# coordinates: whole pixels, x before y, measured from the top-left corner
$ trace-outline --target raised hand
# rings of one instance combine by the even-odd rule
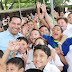
[[[50,13],[56,18],[60,17],[59,16],[58,11],[57,13],[54,9],[54,11]]]
[[[25,52],[22,57],[22,58],[25,62],[26,64],[27,60],[27,59],[29,55],[29,53],[26,54]]]
[[[37,4],[37,8],[40,8],[41,7],[41,3],[39,1]]]
[[[42,12],[47,12],[46,9],[46,7],[43,3],[40,8],[42,9]]]
[[[9,40],[8,48],[9,50],[15,52],[20,48],[20,44],[19,40],[14,41],[16,42],[10,41]]]

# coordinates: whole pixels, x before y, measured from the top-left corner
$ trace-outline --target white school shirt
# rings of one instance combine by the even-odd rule
[[[60,59],[60,58],[56,52],[55,56],[55,60],[54,62],[53,57],[51,61],[51,62],[57,66],[64,66]],[[48,46],[50,49],[50,50],[54,48],[52,46],[48,44]]]
[[[29,55],[27,59],[27,63],[29,63],[33,61],[33,50],[32,49],[28,51],[28,50],[27,48],[27,53],[29,53]],[[19,54],[14,57],[18,57],[22,58],[23,54]]]
[[[72,28],[72,24],[68,23],[66,30],[67,28],[68,30]]]
[[[43,71],[44,72],[60,72],[60,70],[53,64],[51,64],[48,62]]]
[[[68,53],[65,58],[68,64],[68,67],[67,72],[72,72],[72,48]]]

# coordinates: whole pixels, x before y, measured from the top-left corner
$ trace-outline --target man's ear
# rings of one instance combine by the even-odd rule
[[[19,69],[19,72],[24,72],[24,68],[20,68],[22,69]]]

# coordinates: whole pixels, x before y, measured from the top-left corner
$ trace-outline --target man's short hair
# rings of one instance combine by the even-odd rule
[[[12,20],[12,18],[20,18],[18,19],[22,20],[20,16],[11,16],[10,19],[10,23]]]
[[[6,64],[7,64],[7,65],[11,63],[18,67],[18,69],[25,68],[24,63],[24,62],[21,58],[17,57],[13,57],[15,58],[10,58],[12,59],[8,60]]]
[[[34,52],[39,49],[45,52],[45,53],[48,57],[52,55],[51,54],[50,48],[47,47],[49,46],[43,45],[39,45],[39,44],[34,47]]]
[[[68,19],[64,17],[59,17],[58,19],[57,17],[57,22],[61,19],[62,19],[67,23],[68,23]]]

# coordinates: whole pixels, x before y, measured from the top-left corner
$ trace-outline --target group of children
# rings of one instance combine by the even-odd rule
[[[16,41],[15,42],[11,41],[9,42],[8,47],[5,53],[3,54],[2,50],[1,52],[0,50],[0,71],[3,72],[25,72],[23,71],[28,72],[56,72],[67,72],[67,68],[68,68],[68,72],[71,72],[72,70],[71,66],[72,66],[70,63],[71,61],[72,63],[72,59],[68,56],[70,56],[71,53],[72,55],[72,49],[70,52],[70,47],[72,44],[72,38],[67,38],[67,35],[64,35],[63,32],[63,27],[62,29],[60,25],[54,25],[53,27],[52,23],[53,22],[49,20],[47,21],[46,22],[47,18],[48,14],[47,14],[45,5],[38,3],[37,5],[38,13],[38,17],[37,15],[34,17],[27,23],[22,24],[20,32],[21,33],[25,36],[23,37],[18,37]],[[40,7],[42,10],[42,15],[40,12]],[[52,27],[48,25],[48,21],[52,26]],[[9,55],[11,55],[11,59],[8,59]],[[39,15],[39,20],[38,18]],[[45,17],[46,19],[45,21]],[[69,61],[68,59],[69,57]]]

